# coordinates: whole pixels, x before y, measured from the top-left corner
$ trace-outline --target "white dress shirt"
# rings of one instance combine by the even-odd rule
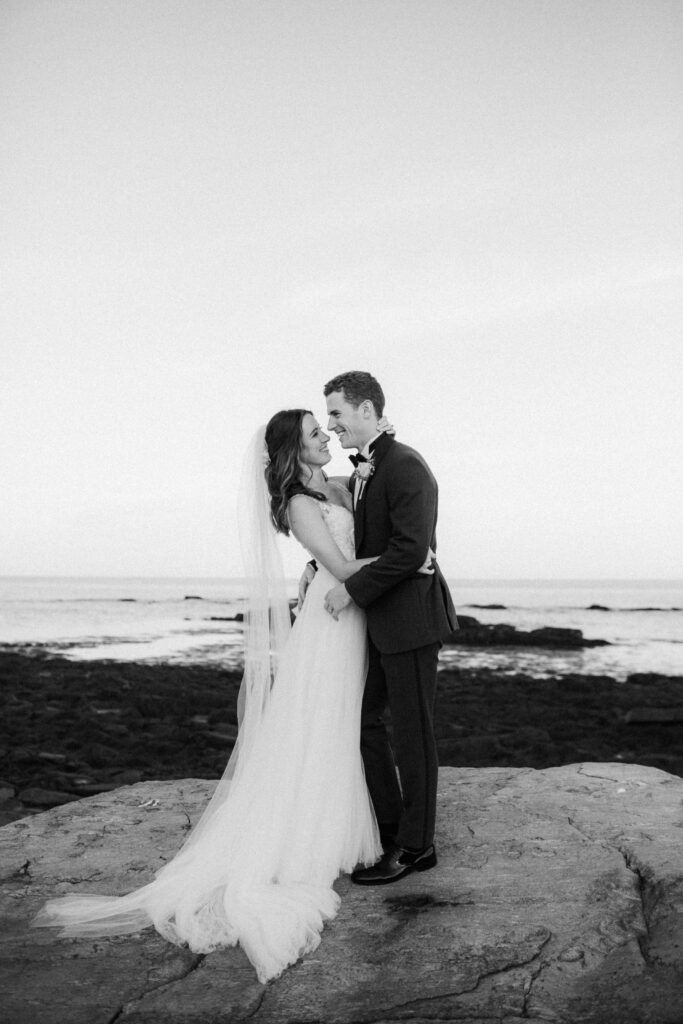
[[[362,494],[367,481],[362,479],[356,475],[354,479],[353,501],[354,510]],[[382,432],[378,432],[374,437],[372,437],[360,451],[359,454],[364,456],[368,460],[370,460],[370,446],[380,437]]]

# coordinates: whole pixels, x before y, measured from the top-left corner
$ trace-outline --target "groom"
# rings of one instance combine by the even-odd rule
[[[324,386],[329,417],[328,428],[337,434],[343,448],[359,450],[351,459],[356,468],[349,485],[353,492],[356,557],[380,557],[326,594],[326,609],[336,617],[352,601],[366,611],[369,640],[369,665],[362,708],[361,747],[366,777],[383,841],[384,855],[373,867],[355,870],[351,880],[362,885],[387,884],[437,865],[434,837],[438,765],[433,720],[438,654],[442,640],[458,626],[448,587],[436,563],[432,574],[419,573],[427,557],[436,551],[437,482],[420,454],[377,428],[384,409],[384,395],[378,382],[369,373],[353,371],[335,377]],[[393,726],[393,751],[381,716],[388,705]]]

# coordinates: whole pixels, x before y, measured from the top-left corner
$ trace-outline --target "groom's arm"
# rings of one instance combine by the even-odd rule
[[[431,543],[437,503],[437,488],[433,476],[419,458],[412,455],[404,457],[387,480],[387,494],[391,532],[387,548],[376,561],[360,570],[345,581],[345,588],[356,604],[364,608],[405,579],[415,575],[424,565]]]

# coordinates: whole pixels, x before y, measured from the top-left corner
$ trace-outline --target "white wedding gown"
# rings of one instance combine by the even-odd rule
[[[363,612],[352,604],[336,620],[323,609],[324,595],[338,581],[320,566],[282,654],[269,703],[256,741],[238,762],[227,798],[193,842],[192,838],[149,884],[123,897],[76,895],[48,901],[33,924],[61,927],[64,937],[130,933],[152,925],[167,939],[201,954],[239,943],[254,966],[261,983],[276,977],[288,966],[318,946],[324,921],[336,915],[340,899],[331,886],[339,873],[351,871],[358,863],[373,864],[382,853],[378,831],[365,780],[359,746],[360,714],[367,659],[366,625]],[[354,558],[353,517],[347,509],[321,502],[327,526],[345,557]]]

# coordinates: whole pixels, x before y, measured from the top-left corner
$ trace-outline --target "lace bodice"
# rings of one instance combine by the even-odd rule
[[[355,557],[354,519],[351,511],[341,506],[327,502],[320,502],[321,508],[327,526],[335,542],[345,557],[351,559]]]

